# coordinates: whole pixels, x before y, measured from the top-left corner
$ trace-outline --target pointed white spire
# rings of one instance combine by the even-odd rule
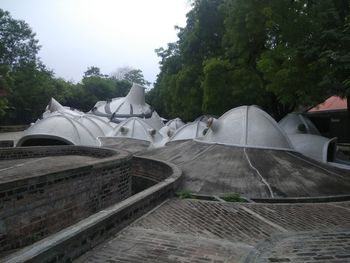
[[[59,110],[64,110],[64,107],[56,100],[52,97],[48,105],[46,110],[51,111],[49,112],[61,111]]]
[[[126,97],[126,100],[131,104],[141,104],[141,105],[145,104],[145,88],[139,84],[133,83],[133,84],[129,92]]]

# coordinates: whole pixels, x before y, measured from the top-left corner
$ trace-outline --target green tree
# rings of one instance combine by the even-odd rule
[[[69,96],[67,96],[65,100],[69,106],[85,111],[89,111],[94,105],[97,101],[106,100],[116,97],[126,96],[132,84],[125,80],[119,80],[115,78],[101,73],[98,67],[93,66],[88,68],[83,77],[82,81],[71,89]]]
[[[143,86],[149,86],[151,83],[145,79],[141,69],[134,69],[130,67],[122,67],[115,70],[117,71],[113,73],[112,72],[111,77],[117,80],[124,81],[126,81],[130,83],[134,83],[139,84]]]
[[[28,63],[17,68],[12,72],[13,84],[13,89],[8,97],[9,103],[14,109],[16,122],[23,123],[28,123],[36,120],[42,113],[51,97],[55,97],[56,93],[54,87],[53,72],[49,70],[43,65],[39,63],[38,64],[32,63]]]
[[[35,35],[32,31],[28,24],[21,20],[16,20],[12,18],[9,12],[0,9],[0,65],[7,65],[12,68],[21,64],[35,62],[37,59],[36,55],[40,48],[38,44],[38,40],[35,39]]]

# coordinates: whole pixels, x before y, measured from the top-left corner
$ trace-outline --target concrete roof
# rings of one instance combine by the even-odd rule
[[[210,119],[208,124],[209,130],[203,138],[203,142],[214,143],[219,143],[231,145],[262,148],[276,149],[291,149],[293,148],[288,138],[282,129],[278,125],[274,119],[268,114],[256,106],[240,106],[242,107],[235,108],[227,112],[218,119]]]
[[[295,113],[295,112],[287,115],[278,123],[281,128],[288,134],[311,134],[320,135],[320,133],[316,127],[310,120],[309,118],[300,113]]]
[[[159,130],[163,126],[163,122],[157,113],[153,110],[151,106],[145,103],[145,95],[144,88],[140,85],[134,83],[126,97],[114,98],[110,100],[106,101],[101,101],[97,102],[91,111],[91,114],[98,115],[96,116],[106,117],[117,123],[123,122],[126,118],[136,117],[141,118],[155,129]]]
[[[183,171],[184,176],[181,187],[182,190],[188,190],[195,193],[215,195],[231,192],[238,193],[248,198],[303,197],[317,197],[321,196],[349,194],[350,188],[350,171],[330,166],[313,160],[293,151],[238,147],[230,145],[210,144],[192,140],[186,141],[179,141],[169,142],[166,147],[150,150],[141,154],[143,156],[167,161],[178,165]]]
[[[207,128],[206,124],[204,122],[200,121],[194,121],[196,122],[189,123],[185,125],[184,125],[175,131],[174,135],[170,138],[170,141],[183,140],[193,139],[195,138],[202,137],[205,135],[204,133]]]
[[[174,118],[176,119],[169,120],[165,125],[169,127],[170,128],[175,131],[176,130],[185,125],[185,123],[179,118]]]
[[[159,133],[157,130],[152,127],[147,123],[141,119],[140,118],[132,117],[134,118],[129,118],[120,123],[112,132],[107,135],[110,137],[122,137],[136,139],[146,141],[150,141],[148,142],[155,143],[161,141],[163,138]]]
[[[24,132],[24,136],[18,141],[17,146],[21,146],[28,145],[29,141],[38,139],[43,140],[47,139],[60,141],[64,144],[82,145],[91,146],[97,146],[98,142],[95,135],[86,127],[81,123],[63,114],[52,115],[38,121],[26,130]],[[95,126],[95,131],[99,131],[98,130]],[[87,119],[84,119],[84,122],[87,122]]]
[[[51,98],[49,103],[46,108],[45,112],[43,114],[43,118],[45,118],[49,116],[53,113],[57,113],[66,114],[72,116],[81,116],[85,114],[85,113],[73,108],[68,107],[61,105],[58,101],[53,98]]]

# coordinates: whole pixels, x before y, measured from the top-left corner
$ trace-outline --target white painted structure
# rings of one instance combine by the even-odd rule
[[[107,137],[111,137],[128,138],[146,141],[150,142],[153,144],[159,143],[163,138],[161,134],[155,129],[147,123],[141,119],[140,118],[132,117],[134,118],[129,118],[120,123],[111,133],[109,133]]]
[[[224,114],[218,119],[211,118],[208,122],[209,130],[201,141],[211,143],[218,143],[238,146],[275,149],[293,150],[293,146],[285,133],[271,116],[256,106],[243,106],[232,109]]]
[[[163,127],[163,123],[157,112],[153,110],[151,106],[145,103],[145,98],[144,87],[134,83],[126,97],[114,98],[110,100],[106,101],[98,101],[90,112],[92,114],[106,119],[116,123],[119,123],[123,121],[128,118],[136,117],[141,119],[151,126],[155,129],[158,130]]]
[[[295,113],[295,112],[287,115],[279,122],[279,126],[288,134],[309,134],[320,135],[320,133],[314,124],[305,116],[300,113]]]
[[[206,131],[207,131],[207,126],[204,122],[200,121],[196,121],[191,123],[186,124],[175,131],[174,135],[170,138],[170,141],[187,140],[192,139],[199,138],[204,136]]]
[[[306,156],[321,162],[327,163],[330,162],[334,162],[336,158],[337,139],[335,138],[330,139],[322,136],[314,124],[305,116],[300,113],[290,113],[279,122],[280,127],[286,132],[295,150],[301,153]]]
[[[95,135],[91,130],[81,123],[63,114],[54,114],[38,121],[26,130],[24,131],[24,135],[18,142],[16,146],[50,145],[53,142],[61,144],[83,145],[90,146],[98,146],[99,144]]]
[[[175,131],[181,127],[185,125],[185,123],[179,118],[174,118],[176,119],[169,120],[165,125],[167,126],[174,131]]]

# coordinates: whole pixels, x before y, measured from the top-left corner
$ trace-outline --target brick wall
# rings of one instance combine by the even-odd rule
[[[134,194],[144,190],[166,179],[172,172],[172,168],[164,162],[160,162],[152,159],[145,158],[133,157],[132,160],[131,170],[132,178],[132,193]]]
[[[79,222],[73,226],[66,228],[62,232],[51,235],[40,241],[14,253],[1,260],[8,263],[21,262],[71,262],[76,258],[114,235],[123,228],[142,215],[146,213],[172,195],[180,182],[182,172],[179,168],[172,164],[162,161],[139,157],[133,157],[131,163],[131,170],[138,176],[133,177],[134,182],[141,178],[145,179],[147,178],[165,178],[151,187],[105,209]],[[151,166],[155,170],[148,170]]]
[[[87,155],[102,159],[95,164],[44,175],[0,184],[0,249],[2,253],[25,246],[45,237],[79,221],[98,211],[115,203],[125,199],[131,195],[130,157],[110,150],[73,146],[61,146],[57,147],[40,147],[18,148],[0,150],[0,160],[4,159],[68,154]]]
[[[14,141],[12,140],[0,140],[0,147],[14,147]]]

